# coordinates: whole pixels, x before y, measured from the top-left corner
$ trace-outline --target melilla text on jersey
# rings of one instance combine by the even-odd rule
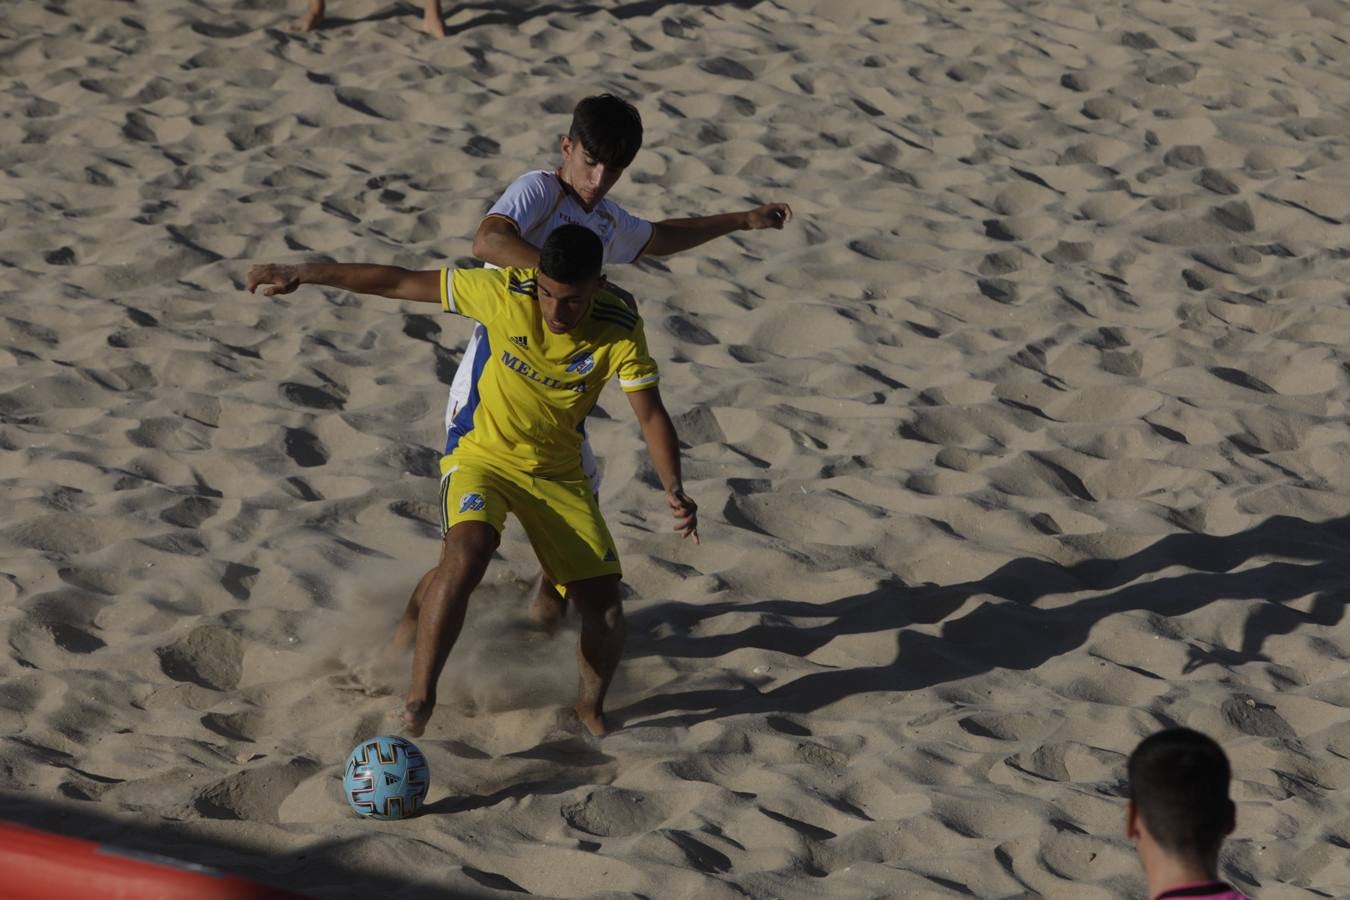
[[[501,362],[508,368],[537,383],[546,387],[563,390],[569,390],[579,394],[585,393],[587,388],[584,381],[566,382],[559,380],[539,371],[521,359],[504,350],[501,357]]]

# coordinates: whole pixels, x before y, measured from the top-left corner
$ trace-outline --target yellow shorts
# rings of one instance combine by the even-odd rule
[[[547,577],[556,585],[607,575],[621,575],[621,563],[588,478],[578,470],[576,479],[539,478],[504,467],[494,467],[477,459],[457,459],[454,455],[442,457],[441,504],[443,533],[462,521],[487,522],[501,535],[508,511],[514,514],[522,525]]]

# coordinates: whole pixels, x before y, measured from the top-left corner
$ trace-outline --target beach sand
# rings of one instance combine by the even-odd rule
[[[1334,2],[805,2],[447,4],[448,39],[423,36],[417,4],[334,0],[328,29],[288,34],[300,0],[50,2],[0,7],[0,475],[6,510],[0,533],[0,816],[228,869],[323,898],[506,897],[1143,897],[1143,881],[1122,824],[1125,756],[1145,734],[1174,723],[1206,730],[1230,753],[1240,822],[1221,859],[1224,877],[1260,898],[1350,897],[1350,425],[1350,10]],[[469,262],[471,233],[488,204],[521,171],[552,165],[574,101],[603,89],[631,98],[645,117],[646,145],[612,197],[653,220],[788,201],[796,218],[783,232],[745,233],[610,274],[636,294],[684,444],[687,487],[702,506],[702,546],[675,537],[628,405],[611,386],[589,428],[607,470],[601,501],[625,560],[631,640],[608,706],[619,730],[596,742],[571,719],[574,631],[550,641],[523,625],[535,562],[517,526],[510,526],[445,675],[442,705],[421,745],[434,776],[426,814],[403,823],[360,821],[340,795],[341,764],[357,740],[386,731],[407,669],[361,673],[439,548],[436,469],[446,390],[470,326],[431,307],[313,289],[271,300],[240,290],[250,262],[336,259],[431,268]]]

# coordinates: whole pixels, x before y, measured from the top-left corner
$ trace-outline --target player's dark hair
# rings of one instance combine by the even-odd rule
[[[584,226],[573,224],[564,224],[553,230],[545,240],[540,252],[539,272],[561,283],[572,285],[581,284],[600,275],[603,265],[603,246],[599,237],[592,231]]]
[[[1211,738],[1192,729],[1174,728],[1155,733],[1142,741],[1130,755],[1127,766],[1130,798],[1148,830],[1162,848],[1170,853],[1185,857],[1215,853],[1235,824],[1235,808],[1229,797],[1230,764],[1221,747]]]
[[[614,95],[608,93],[584,98],[575,107],[568,137],[597,161],[614,168],[625,168],[631,164],[642,144],[643,128],[640,115],[633,105]]]

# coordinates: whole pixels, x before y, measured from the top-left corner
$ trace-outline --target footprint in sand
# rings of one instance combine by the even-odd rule
[[[258,822],[278,822],[281,805],[301,782],[317,772],[321,766],[317,761],[303,757],[296,757],[286,762],[259,765],[233,774],[200,792],[193,800],[194,809],[204,818]]]
[[[238,685],[242,675],[243,643],[239,636],[217,625],[203,625],[195,628],[182,638],[157,650],[163,672],[173,680],[193,683],[221,691],[234,690]]]

